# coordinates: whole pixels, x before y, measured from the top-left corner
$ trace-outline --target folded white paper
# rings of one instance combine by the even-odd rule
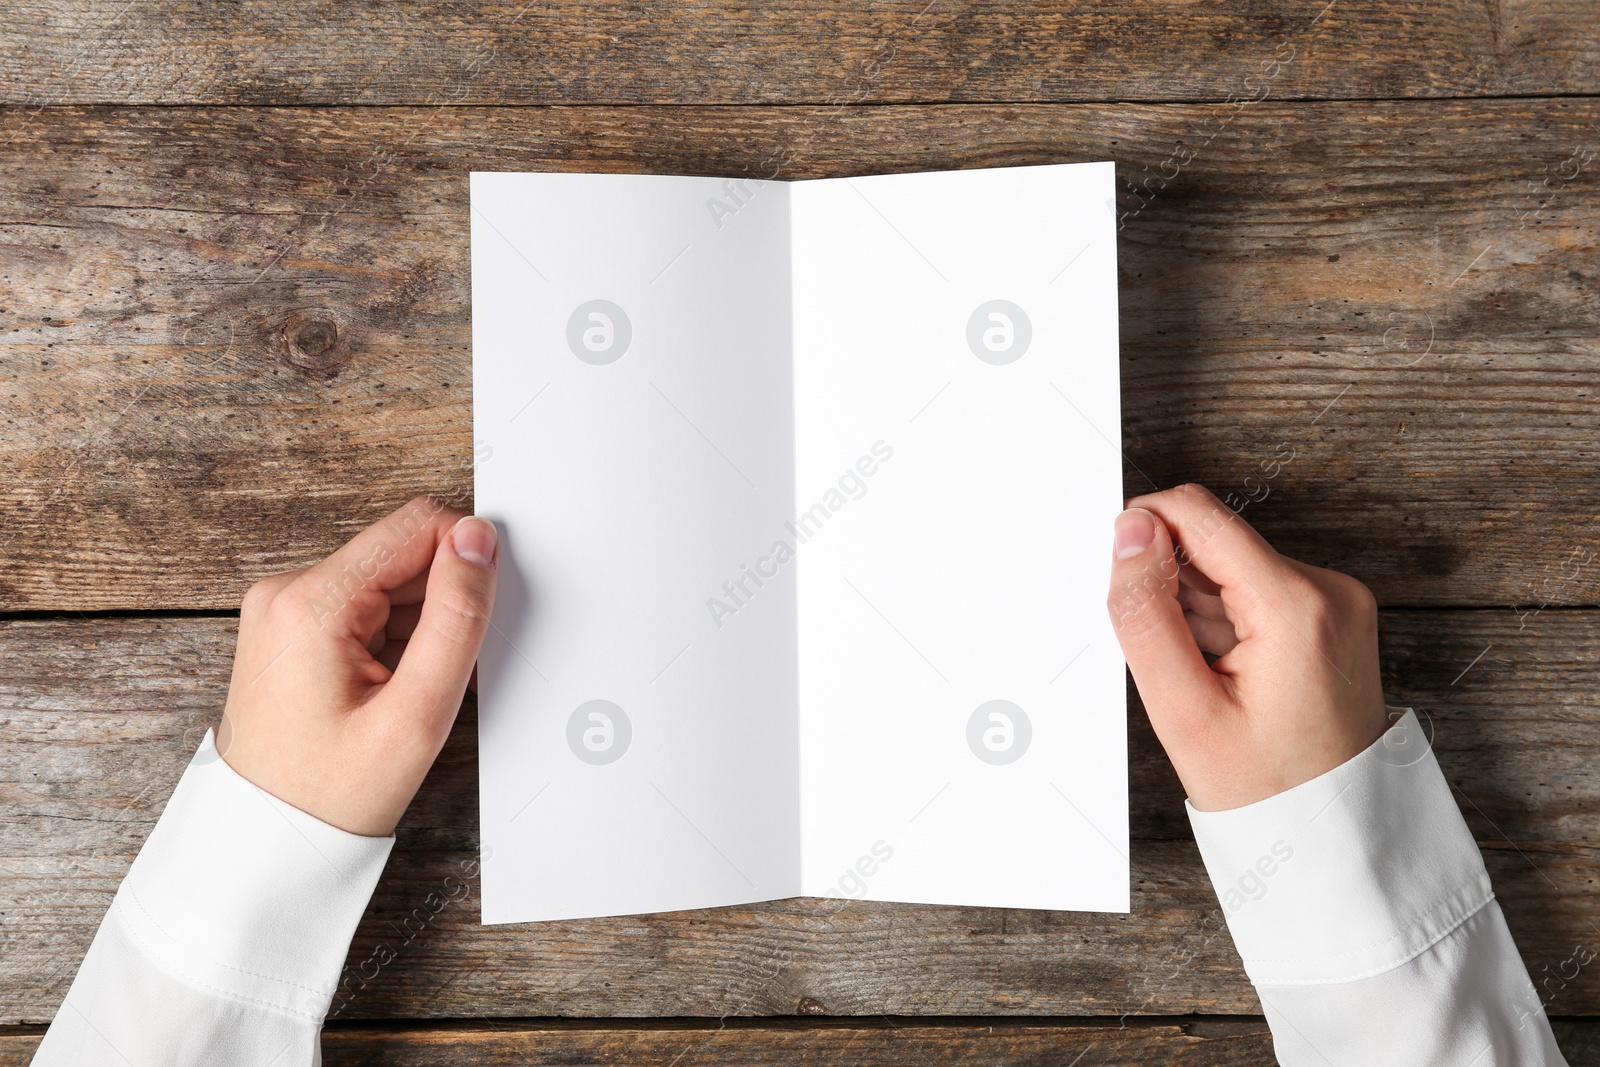
[[[1129,904],[1124,666],[1104,606],[1121,480],[1113,164],[1095,163],[788,182],[668,176],[474,173],[471,179],[476,509],[502,529],[500,598],[480,666],[480,783],[484,922],[495,923],[702,908],[803,895],[982,906],[1127,911]]]

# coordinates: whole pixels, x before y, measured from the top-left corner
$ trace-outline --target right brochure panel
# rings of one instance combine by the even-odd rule
[[[802,877],[806,894],[895,901],[1103,911],[1129,908],[1125,669],[1105,608],[1114,518],[1122,503],[1113,163],[1091,163],[796,182],[792,194]]]

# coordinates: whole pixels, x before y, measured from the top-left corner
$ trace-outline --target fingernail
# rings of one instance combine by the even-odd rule
[[[1115,524],[1115,553],[1117,559],[1126,559],[1139,555],[1149,548],[1153,541],[1155,533],[1155,520],[1152,513],[1142,508],[1124,510],[1117,518]]]
[[[480,566],[489,566],[493,562],[497,541],[497,530],[490,521],[474,516],[468,516],[457,523],[453,531],[455,551],[461,558]]]

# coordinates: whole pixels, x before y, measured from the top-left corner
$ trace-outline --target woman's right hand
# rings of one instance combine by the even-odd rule
[[[1278,554],[1252,527],[1202,486],[1187,485],[1132,499],[1116,521],[1114,566],[1108,607],[1126,659],[1154,729],[1196,809],[1221,811],[1265,799],[1334,769],[1371,745],[1390,725],[1379,677],[1375,598],[1360,581],[1341,573],[1306,565]]]

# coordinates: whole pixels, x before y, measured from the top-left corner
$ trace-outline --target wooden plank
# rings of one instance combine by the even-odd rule
[[[619,109],[70,110],[0,114],[0,406],[7,571],[0,575],[0,609],[232,608],[254,578],[312,561],[417,491],[470,500],[471,463],[467,170],[477,168],[820,175],[1118,158],[1126,476],[1129,492],[1200,479],[1237,502],[1287,553],[1357,573],[1390,605],[1600,603],[1599,480],[1569,475],[1600,463],[1600,292],[1586,280],[1599,275],[1599,101],[1522,101],[1263,105],[1250,108],[1110,106],[822,109]]]
[[[875,1027],[848,1026],[703,1030],[607,1030],[599,1042],[591,1031],[533,1028],[501,1033],[476,1027],[397,1038],[374,1033],[335,1032],[327,1043],[329,1067],[362,1067],[395,1064],[430,1067],[470,1062],[496,1067],[502,1064],[618,1063],[688,1067],[701,1064],[788,1065],[808,1058],[822,1063],[880,1064],[980,1064],[1025,1067],[1144,1067],[1152,1062],[1182,1067],[1272,1067],[1277,1063],[1264,1020],[1218,1020],[1209,1019],[1068,1026],[995,1025],[939,1026],[889,1020]],[[1571,1067],[1600,1067],[1600,1020],[1557,1022],[1556,1035]]]
[[[329,1067],[362,1067],[394,1064],[432,1067],[469,1061],[491,1067],[506,1064],[618,1063],[688,1067],[700,1064],[790,1064],[808,1059],[826,1063],[877,1064],[980,1064],[1025,1067],[1144,1067],[1152,1062],[1182,1067],[1272,1067],[1277,1063],[1264,1020],[1164,1020],[1148,1024],[1135,1020],[1064,1026],[1035,1026],[995,1020],[997,1025],[936,1026],[889,1019],[876,1026],[760,1027],[714,1030],[573,1030],[534,1027],[502,1033],[470,1024],[461,1031],[392,1035],[335,1030],[327,1044]],[[1600,1067],[1600,1020],[1570,1020],[1555,1023],[1556,1037],[1571,1067]]]
[[[1186,1067],[1272,1067],[1276,1062],[1263,1019],[1124,1020],[1128,1024],[1036,1025],[998,1019],[991,1024],[938,1025],[888,1019],[879,1024],[742,1026],[724,1021],[714,1029],[677,1025],[588,1027],[551,1021],[535,1023],[464,1023],[449,1027],[352,1029],[335,1024],[323,1032],[326,1067],[430,1067],[471,1063],[488,1067],[520,1067],[629,1064],[639,1067],[686,1067],[733,1062],[754,1067],[805,1062],[849,1063],[863,1067],[916,1062],[936,1065],[980,1063],[993,1067],[1144,1067],[1151,1062]],[[1600,1020],[1554,1020],[1552,1026],[1570,1067],[1600,1067]],[[27,1067],[43,1035],[35,1033],[0,1033],[0,1067]]]
[[[439,0],[399,5],[344,5],[332,0],[214,4],[194,0],[156,5],[108,0],[28,0],[12,5],[0,51],[7,103],[317,104],[794,103],[1142,100],[1222,100],[1268,92],[1284,98],[1365,98],[1592,93],[1600,70],[1600,50],[1591,9],[1583,0],[1527,0],[1510,6],[1459,0],[1347,0],[1333,8],[1324,0],[1197,5],[1171,0],[1147,3],[1046,1],[1020,7],[995,0],[954,4],[909,0],[887,5],[562,3],[531,6],[521,0],[460,4]]]
[[[756,906],[581,922],[485,927],[477,924],[475,719],[470,705],[400,831],[395,856],[352,946],[336,1017],[851,1015],[898,1014],[1120,1015],[1255,1012],[1259,1009],[1225,932],[1224,919],[1184,828],[1180,796],[1137,708],[1132,712],[1134,911],[1126,916],[794,900]],[[0,958],[0,1023],[43,1022],[53,1013],[120,880],[225,694],[234,624],[226,618],[17,620],[0,623]],[[1527,619],[1508,611],[1391,611],[1382,618],[1388,693],[1427,712],[1440,758],[1478,835],[1513,931],[1535,980],[1550,979],[1553,1014],[1600,1012],[1600,982],[1593,967],[1561,982],[1574,945],[1600,946],[1600,902],[1592,889],[1600,859],[1600,759],[1596,759],[1594,611],[1549,611]],[[367,982],[373,960],[396,957]],[[442,893],[450,901],[433,912],[429,896]]]
[[[725,1020],[713,1028],[680,1024],[579,1026],[549,1020],[535,1023],[463,1023],[452,1026],[352,1029],[333,1024],[322,1035],[326,1067],[430,1067],[468,1063],[489,1067],[520,1067],[629,1064],[638,1067],[691,1067],[732,1062],[757,1067],[805,1062],[848,1063],[865,1067],[916,1062],[935,1065],[980,1063],[993,1067],[1144,1067],[1151,1062],[1186,1067],[1272,1067],[1276,1062],[1264,1020],[1253,1018],[1102,1022],[1075,1025],[1038,1025],[1001,1019],[953,1025],[889,1019],[877,1024],[738,1025]],[[1570,1067],[1600,1067],[1600,1020],[1555,1020],[1552,1026]],[[35,1033],[0,1033],[0,1067],[27,1067],[43,1035]]]
[[[802,1062],[847,1063],[864,1067],[912,1062],[1030,1067],[1075,1063],[1080,1067],[1140,1067],[1153,1062],[1185,1067],[1272,1065],[1271,1040],[1263,1020],[1191,1020],[1121,1026],[1114,1020],[1085,1025],[1018,1025],[997,1019],[998,1025],[930,1025],[909,1020],[847,1025],[731,1025],[575,1026],[558,1022],[486,1024],[468,1023],[438,1028],[351,1029],[335,1024],[324,1032],[322,1044],[326,1067],[430,1067],[468,1063],[489,1067],[591,1064],[629,1064],[638,1067],[692,1067],[733,1062],[754,1067]],[[0,1034],[0,1067],[26,1067],[41,1035]]]
[[[1592,639],[1598,615],[1589,611],[1552,611],[1531,615],[1505,611],[1385,611],[1379,633],[1388,699],[1418,710],[1447,774],[1463,792],[1462,806],[1478,838],[1575,842],[1600,840],[1600,736],[1592,728],[1600,653]],[[146,782],[158,793],[172,782],[225,700],[235,623],[225,619],[97,619],[69,621],[0,621],[0,712],[6,715],[5,781],[46,783],[15,798],[18,814],[51,815],[50,803],[67,782],[89,792],[62,791],[64,817],[83,804],[121,810],[145,801],[135,796]],[[1142,840],[1188,839],[1181,789],[1130,686],[1131,833]],[[475,782],[475,755],[469,734],[445,752],[464,782]],[[430,811],[422,822],[440,827],[477,813],[470,788],[463,790],[468,808]],[[81,845],[101,851],[113,847],[101,822]],[[135,852],[144,827],[128,813],[135,838],[116,840],[119,851]],[[78,820],[69,818],[53,832],[70,834]],[[108,739],[128,742],[107,749]]]
[[[473,906],[448,907],[424,927],[417,912],[471,854],[405,852],[392,860],[384,889],[357,934],[335,1006],[338,1017],[351,1019],[536,1013],[574,1016],[828,1014],[978,1015],[1233,1014],[1261,1011],[1225,929],[1224,919],[1190,842],[1135,842],[1133,914],[1118,916],[796,899],[741,908],[521,927],[479,927]],[[1600,848],[1548,844],[1486,849],[1486,860],[1530,972],[1550,978],[1570,969],[1575,945],[1595,946],[1599,912],[1592,889]],[[1600,1005],[1600,982],[1586,969],[1570,982],[1557,982],[1559,1011],[1594,1012]],[[361,967],[392,956],[392,962],[363,984]]]
[[[1479,840],[1600,842],[1600,736],[1587,725],[1597,720],[1594,695],[1600,688],[1600,644],[1595,639],[1600,616],[1591,611],[1508,609],[1478,612],[1386,611],[1380,617],[1380,649],[1386,694],[1391,702],[1416,709],[1470,826]]]

